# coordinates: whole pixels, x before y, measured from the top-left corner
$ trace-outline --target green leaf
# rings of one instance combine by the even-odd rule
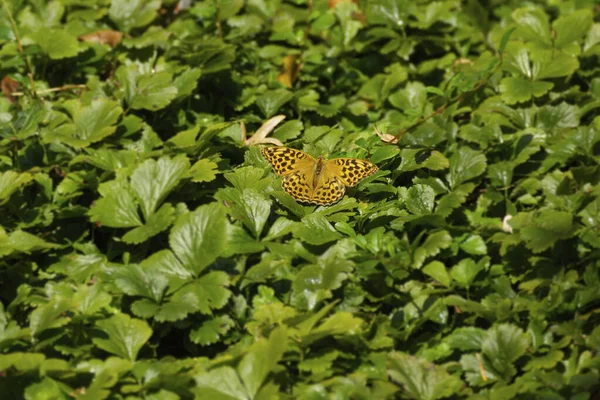
[[[471,327],[462,327],[454,330],[445,340],[451,348],[455,348],[464,351],[472,350],[473,351],[480,351],[482,343],[487,334],[487,331],[479,328]]]
[[[277,366],[287,348],[288,334],[285,327],[280,326],[274,329],[271,333],[268,339],[262,339],[253,344],[246,355],[242,359],[238,366],[239,374],[251,398],[254,398],[265,381],[269,373],[276,369]]]
[[[339,2],[335,3],[335,7],[334,11],[336,15],[339,20],[342,27],[343,37],[343,43],[345,47],[349,46],[352,41],[355,37],[362,26],[361,22],[354,19],[355,13],[359,12],[358,6],[351,2]]]
[[[13,171],[8,171],[0,172],[0,206],[7,201],[13,193],[33,180],[33,176],[28,173],[20,173]]]
[[[30,253],[36,251],[56,248],[61,246],[56,244],[47,242],[44,240],[36,236],[20,230],[16,230],[7,236],[4,230],[0,225],[0,251],[0,255],[7,255],[15,251],[25,253]]]
[[[436,255],[443,249],[448,248],[452,242],[452,238],[448,232],[444,230],[429,235],[423,244],[414,251],[413,260],[413,268],[421,268],[426,258]]]
[[[156,73],[140,75],[136,80],[135,93],[130,100],[129,104],[132,109],[145,109],[155,111],[166,107],[178,94],[177,89],[173,84],[172,75],[166,71],[161,71]]]
[[[256,104],[266,118],[269,118],[276,114],[282,106],[293,98],[293,94],[285,89],[274,90],[268,91],[256,99]]]
[[[109,318],[96,322],[96,325],[108,338],[92,338],[93,343],[100,348],[110,353],[131,361],[135,361],[139,351],[152,335],[152,330],[145,321],[134,319],[124,314],[117,314]]]
[[[437,366],[419,358],[406,354],[398,352],[392,352],[388,358],[388,373],[392,380],[401,384],[405,392],[411,397],[426,400],[431,400],[450,397],[457,395],[463,383],[457,376],[449,374],[443,367]]]
[[[478,235],[469,235],[465,240],[461,242],[460,247],[462,250],[472,255],[483,255],[487,254],[487,248],[484,241],[482,237]]]
[[[520,235],[527,245],[533,252],[538,253],[543,251],[549,248],[559,240],[564,239],[572,235],[572,213],[549,210],[544,210],[532,218],[527,214],[517,215],[511,221],[511,225],[520,229]]]
[[[159,0],[117,0],[111,1],[108,13],[111,20],[124,32],[128,32],[134,28],[137,28],[145,26],[154,20],[160,7],[161,3]]]
[[[183,303],[184,302],[190,304],[192,308],[206,315],[210,315],[213,310],[218,310],[225,306],[228,300],[231,295],[231,291],[225,288],[230,284],[228,275],[221,271],[212,271],[193,282],[180,290],[172,297],[172,301]]]
[[[315,245],[320,245],[341,239],[343,236],[338,232],[333,227],[322,214],[313,213],[302,218],[302,225],[298,226],[293,232],[293,236],[307,243]]]
[[[553,27],[556,33],[556,38],[554,42],[554,45],[559,48],[566,46],[575,41],[582,39],[592,26],[593,22],[593,17],[591,11],[587,9],[579,9],[566,16],[562,16],[553,22]]]
[[[477,274],[483,270],[483,266],[468,257],[467,259],[463,259],[457,264],[452,267],[450,271],[451,276],[456,282],[462,286],[469,288],[477,275]]]
[[[129,231],[122,238],[123,242],[127,243],[138,244],[146,241],[150,238],[167,229],[168,229],[175,219],[175,210],[171,204],[166,203],[155,213],[149,216],[145,224]]]
[[[219,191],[216,197],[219,200],[227,204],[229,213],[237,220],[241,220],[244,225],[250,230],[256,239],[260,237],[265,224],[270,214],[271,206],[271,201],[266,196],[254,189],[245,189],[241,192],[233,188],[226,188]]]
[[[213,181],[216,177],[216,174],[219,172],[217,164],[207,159],[200,159],[190,168],[189,173],[191,176],[191,180],[196,183],[207,182]]]
[[[427,99],[427,91],[425,85],[420,82],[408,82],[405,88],[399,90],[390,96],[389,95],[388,99],[392,105],[408,114],[419,115],[424,109]]]
[[[433,278],[443,285],[449,288],[451,281],[450,275],[448,273],[444,264],[439,261],[433,261],[422,268],[423,273]]]
[[[80,103],[77,103],[76,111],[73,115],[73,120],[77,130],[77,137],[82,140],[87,141],[92,143],[97,142],[114,133],[116,129],[114,125],[120,117],[123,111],[117,102],[111,101],[107,99],[98,99],[93,101],[89,106],[84,106]]]
[[[161,301],[169,283],[166,277],[156,270],[149,269],[145,269],[138,265],[134,264],[129,264],[121,267],[116,270],[114,274],[114,284],[124,293],[130,296],[140,296],[149,298],[157,302]]]
[[[173,84],[177,91],[177,97],[182,98],[191,95],[196,88],[197,87],[198,81],[202,74],[202,70],[198,68],[191,68],[184,71],[174,79]]]
[[[528,79],[517,77],[509,77],[507,78],[503,78],[500,84],[499,89],[502,94],[502,98],[506,103],[510,105],[530,100],[533,97],[540,97],[544,95],[554,87],[554,84],[550,82],[538,81],[532,81]]]
[[[550,32],[550,25],[547,16],[542,9],[533,7],[528,7],[526,8],[520,8],[513,11],[512,16],[517,25],[517,34],[527,40],[544,43],[549,45],[551,43]]]
[[[111,181],[101,184],[98,190],[103,197],[97,200],[88,212],[91,221],[100,223],[104,226],[110,227],[121,228],[133,227],[142,225],[141,219],[138,213],[138,206],[133,192],[128,184],[123,181]]]
[[[177,185],[186,174],[190,166],[188,160],[185,156],[181,155],[175,158],[161,157],[158,161],[151,159],[146,160],[138,167],[133,172],[131,176],[131,187],[137,196],[141,206],[144,217],[147,219],[153,214],[158,206]]]
[[[25,400],[37,400],[56,399],[67,398],[67,393],[63,392],[60,388],[57,382],[50,378],[46,376],[41,382],[29,385],[25,390],[24,395]]]
[[[402,161],[399,170],[404,171],[411,171],[423,168],[434,170],[440,170],[448,168],[449,164],[449,160],[444,155],[437,151],[431,151],[419,149],[402,149],[400,154]]]
[[[508,324],[500,324],[492,327],[487,333],[482,343],[482,352],[491,370],[500,377],[508,382],[515,375],[516,371],[513,363],[527,351],[530,343],[528,336],[524,333],[522,329],[514,325]]]
[[[387,146],[387,147],[378,147],[370,158],[370,161],[374,163],[380,163],[380,162],[388,159],[393,158],[401,151],[396,147]]]
[[[186,268],[197,276],[221,254],[225,247],[226,242],[227,222],[223,207],[215,203],[199,206],[195,211],[181,215],[177,220],[171,231],[169,238],[169,242],[172,249],[175,254],[181,261]]]
[[[39,336],[40,333],[48,329],[61,327],[69,322],[69,319],[65,317],[61,317],[62,314],[71,308],[71,302],[63,298],[57,298],[52,300],[48,303],[39,307],[32,312],[30,318],[31,335],[34,337]]]
[[[235,370],[232,367],[224,366],[212,370],[206,373],[202,373],[195,376],[196,387],[192,389],[198,400],[208,400],[212,399],[219,400],[229,400],[250,399],[250,396]]]
[[[406,202],[405,204],[407,208],[412,214],[419,215],[424,215],[431,214],[433,210],[435,198],[434,190],[428,185],[417,184],[409,188],[406,198]]]
[[[42,27],[31,35],[33,40],[39,45],[43,52],[47,54],[52,59],[62,59],[76,56],[81,50],[76,36],[66,31],[58,29],[53,29],[45,27]]]
[[[479,176],[484,173],[487,165],[487,161],[485,155],[475,150],[465,147],[460,147],[457,152],[454,153],[450,159],[450,170],[446,178],[448,180],[450,187],[454,189],[462,183]]]
[[[193,330],[190,334],[190,338],[192,342],[205,346],[216,343],[224,335],[236,324],[229,316],[225,315],[223,316],[219,316],[204,322],[202,324],[198,329]]]

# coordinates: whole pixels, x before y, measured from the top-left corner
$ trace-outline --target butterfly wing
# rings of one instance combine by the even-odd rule
[[[318,183],[313,192],[310,202],[320,205],[330,205],[339,201],[345,195],[345,186],[338,178],[332,175],[322,173],[319,177]]]
[[[298,172],[312,169],[314,170],[316,164],[316,160],[308,154],[299,150],[294,149],[283,146],[276,146],[274,147],[264,147],[261,151],[261,153],[265,159],[269,162],[277,174],[284,177]]]
[[[322,174],[327,175],[332,175],[336,177],[346,186],[354,186],[364,179],[377,171],[378,167],[374,164],[368,161],[352,158],[336,158],[326,161]]]
[[[316,165],[316,161],[313,157],[306,153],[298,150],[282,146],[266,147],[261,150],[262,155],[271,165],[277,174],[282,176],[282,186],[284,190],[298,201],[306,202],[310,202],[313,195],[313,182]]]
[[[282,178],[282,185],[283,189],[295,199],[302,202],[312,202],[311,200],[313,195],[312,180],[311,175],[303,172],[297,172],[292,174],[287,175]]]

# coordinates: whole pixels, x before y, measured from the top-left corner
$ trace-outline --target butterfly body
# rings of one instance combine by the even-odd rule
[[[340,158],[325,160],[322,156],[315,158],[304,152],[282,146],[262,148],[261,153],[271,165],[277,174],[282,176],[282,188],[298,201],[322,205],[329,205],[338,201],[344,196],[346,186],[354,186],[362,180],[377,171],[377,166],[369,161],[350,158]]]

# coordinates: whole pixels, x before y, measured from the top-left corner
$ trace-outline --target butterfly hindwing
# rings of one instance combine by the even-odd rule
[[[336,158],[327,161],[325,167],[326,169],[331,170],[334,175],[346,186],[354,186],[364,179],[377,171],[378,167],[374,164],[368,161],[352,158]]]
[[[261,153],[265,159],[269,162],[277,174],[283,176],[295,173],[300,169],[305,169],[315,165],[316,161],[313,157],[306,153],[299,150],[294,149],[282,146],[277,146],[273,147],[266,147],[261,150]]]
[[[312,194],[313,190],[309,181],[309,175],[302,173],[296,173],[290,174],[282,178],[282,186],[284,190],[298,201],[308,202],[312,202]]]
[[[345,186],[340,180],[335,177],[327,178],[323,177],[320,179],[320,183],[314,190],[311,202],[321,205],[329,205],[333,204],[337,202],[344,196],[345,192]]]

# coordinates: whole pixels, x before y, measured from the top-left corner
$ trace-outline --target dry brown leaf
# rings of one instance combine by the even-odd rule
[[[277,139],[273,138],[267,138],[267,135],[282,121],[287,117],[284,115],[278,115],[273,117],[268,120],[249,138],[247,138],[245,125],[242,121],[242,140],[245,144],[249,146],[257,144],[263,144],[267,143],[272,144],[279,146],[283,146],[283,143]]]
[[[329,4],[328,2],[329,8],[335,8],[338,3],[347,2],[352,2],[356,4],[358,4],[358,1],[356,0],[329,0]]]
[[[121,32],[109,30],[102,30],[79,36],[79,39],[86,42],[93,42],[97,43],[106,44],[113,48],[121,41],[123,35]]]
[[[286,86],[290,89],[297,78],[302,67],[300,60],[298,55],[289,55],[284,57],[282,62],[283,66],[282,71],[277,78],[279,82]]]
[[[383,142],[393,144],[397,144],[399,139],[395,136],[387,133],[383,133],[378,129],[376,125],[373,125],[374,129],[376,133],[381,139]]]
[[[9,102],[13,103],[16,99],[12,94],[17,91],[19,84],[18,82],[8,76],[5,76],[0,83],[0,86],[2,91],[9,101]]]

